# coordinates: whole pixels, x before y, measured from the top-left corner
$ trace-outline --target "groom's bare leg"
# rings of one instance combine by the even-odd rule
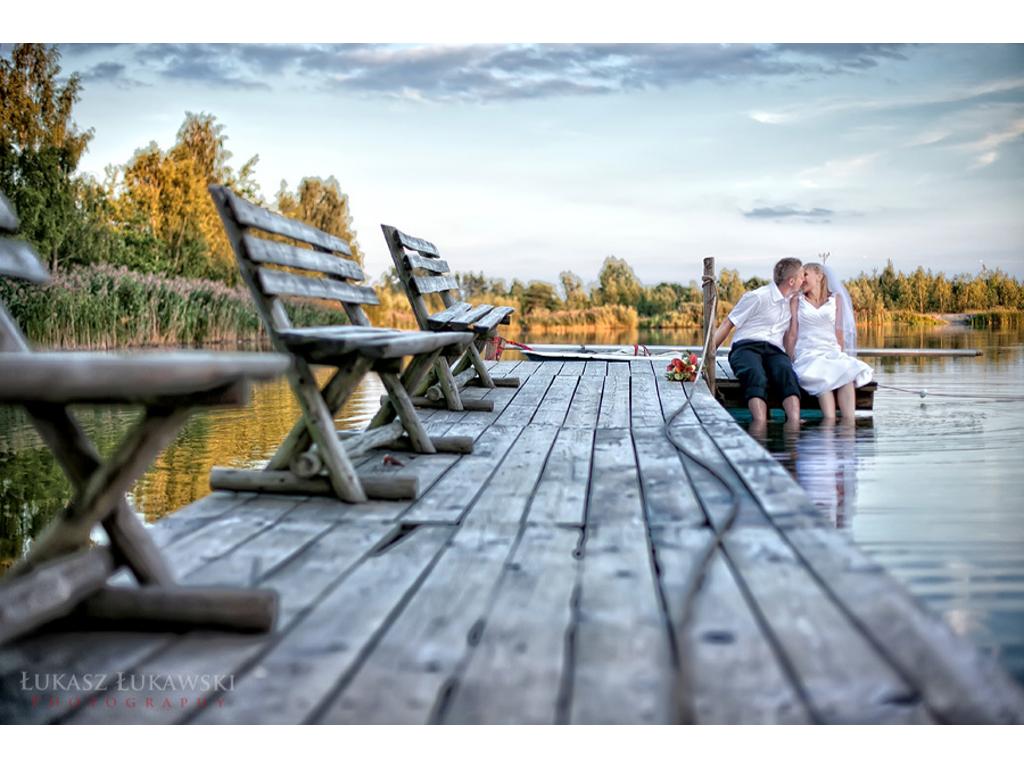
[[[790,395],[783,400],[783,406],[786,416],[785,429],[799,429],[800,425],[800,400],[798,396]]]
[[[822,411],[824,424],[834,424],[836,419],[836,408],[835,399],[832,392],[827,390],[818,396],[821,411]]]
[[[838,395],[839,407],[841,414],[841,419],[843,424],[855,424],[855,410],[856,396],[853,382],[849,382],[838,390]]]
[[[748,408],[751,414],[754,425],[762,425],[766,424],[767,418],[767,405],[765,400],[756,397],[748,400]]]

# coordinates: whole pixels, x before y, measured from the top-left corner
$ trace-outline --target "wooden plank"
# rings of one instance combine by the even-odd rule
[[[610,377],[624,378],[628,379],[630,375],[630,363],[627,361],[608,362],[606,375]]]
[[[158,704],[163,700],[150,682],[158,683],[172,675],[233,675],[240,680],[245,673],[260,675],[259,667],[251,668],[252,663],[289,631],[299,617],[308,615],[309,610],[347,578],[362,559],[394,529],[377,523],[342,522],[314,541],[260,582],[261,587],[277,591],[281,599],[278,636],[238,636],[194,632],[177,638],[140,663],[121,668],[133,672],[142,682],[141,690],[133,693],[140,701],[147,696],[155,697]],[[204,708],[195,706],[196,694],[191,694],[190,706],[166,708],[138,706],[130,708],[122,706],[112,709],[84,707],[74,715],[73,722],[114,723],[166,723],[188,721],[204,713],[206,709],[220,708],[222,703],[214,701],[219,692],[202,694],[209,700]],[[230,710],[237,702],[233,691],[222,699],[224,709]]]
[[[262,267],[258,269],[259,282],[264,293],[271,296],[295,296],[307,298],[319,298],[357,304],[368,304],[375,305],[380,303],[375,291],[369,286],[349,284],[339,280],[306,277]]]
[[[838,608],[775,530],[762,528],[739,528],[726,533],[724,544],[730,560],[783,653],[805,695],[815,721],[831,723],[908,723],[927,722],[931,719],[916,694]]]
[[[437,276],[431,277],[413,276],[411,281],[419,295],[433,293],[451,290],[458,290],[458,284],[456,278],[449,276]]]
[[[575,391],[564,423],[564,427],[596,429],[601,405],[601,397],[605,382],[604,377],[590,376],[581,376]]]
[[[607,370],[607,362],[589,360],[585,362],[584,376],[589,376],[605,377]]]
[[[129,669],[171,642],[175,636],[165,633],[51,631],[0,646],[0,722],[7,724],[41,724],[65,719],[90,698],[95,686],[112,681],[116,686],[116,674]],[[66,690],[72,677],[80,681],[81,690]]]
[[[428,318],[430,327],[443,328],[456,316],[467,310],[472,308],[471,304],[464,302],[456,302]]]
[[[469,507],[478,493],[488,485],[491,476],[518,436],[523,426],[491,425],[475,443],[473,454],[461,457],[458,462],[409,508],[401,519],[407,522],[454,522],[460,519]],[[465,418],[452,429],[453,433],[466,422]]]
[[[677,696],[679,721],[685,723],[720,724],[809,723],[811,719],[798,691],[785,672],[735,581],[724,558],[716,555],[701,576],[698,572],[714,539],[711,531],[674,525],[651,526],[651,535],[658,567],[659,578],[675,635],[680,658],[680,675]],[[687,605],[692,614],[686,616]]]
[[[574,377],[555,376],[545,394],[532,419],[533,424],[549,424],[557,426],[561,426],[564,422],[578,383],[578,379]]]
[[[664,366],[662,365],[657,368],[654,367],[650,359],[631,359],[629,362],[631,376],[640,374],[647,376],[654,375],[663,372]]]
[[[492,310],[494,306],[487,304],[479,304],[471,307],[453,316],[451,322],[453,325],[469,327]]]
[[[804,724],[812,722],[811,715],[792,682],[787,676],[753,616],[722,557],[713,560],[705,577],[689,635],[692,650],[689,657],[692,670],[692,701],[687,708],[692,712],[694,722],[709,724],[773,723]]]
[[[632,435],[643,492],[644,505],[647,519],[651,525],[675,524],[690,527],[699,527],[706,524],[705,517],[682,463],[682,459],[677,449],[667,439],[662,428],[633,428]]]
[[[225,186],[210,186],[211,193],[219,192],[224,195],[238,224],[244,227],[250,227],[286,237],[351,257],[351,249],[345,241],[299,221],[269,211],[243,199]]]
[[[236,684],[228,707],[205,709],[195,721],[206,723],[299,723],[314,718],[335,687],[358,665],[367,645],[371,648],[418,585],[424,571],[431,566],[451,536],[451,531],[442,527],[423,526],[413,530],[392,547],[367,559],[314,607],[259,663],[258,674],[249,674]]]
[[[288,358],[282,355],[257,353],[151,352],[126,355],[95,352],[0,352],[0,368],[5,372],[0,381],[0,402],[17,403],[31,402],[60,404],[77,403],[140,403],[159,402],[171,398],[189,398],[188,402],[199,404],[203,393],[210,393],[208,400],[241,405],[246,389],[231,388],[248,380],[268,380],[283,374],[288,368]]]
[[[578,606],[573,645],[574,663],[569,721],[576,723],[668,723],[674,719],[674,675],[665,673],[673,668],[667,616],[662,612],[644,520],[638,475],[628,430],[598,429],[596,435]]]
[[[549,526],[530,525],[525,530],[501,578],[493,604],[478,640],[467,651],[468,659],[451,696],[436,719],[448,723],[525,724],[552,724],[557,722],[567,663],[567,644],[572,615],[572,596],[579,566],[575,553],[580,544],[581,531]]]
[[[164,553],[179,580],[195,569],[230,552],[258,534],[274,525],[306,499],[299,497],[268,496],[254,496],[208,525],[175,541],[164,549]]]
[[[404,247],[417,252],[425,256],[429,256],[440,257],[437,247],[431,242],[405,234],[399,230],[395,229],[395,233],[400,244]]]
[[[528,522],[542,524],[559,524],[581,526],[585,523],[586,500],[590,481],[594,434],[593,430],[566,428],[560,430],[552,447],[551,452],[530,504]]]
[[[633,428],[656,427],[664,426],[664,419],[662,415],[660,399],[655,378],[648,364],[648,371],[634,372],[630,381],[630,422]]]
[[[515,308],[504,306],[492,308],[489,312],[474,323],[474,330],[478,332],[489,331],[493,329],[499,324],[510,324],[510,315],[515,312]]]
[[[532,376],[515,391],[515,395],[509,404],[495,420],[496,424],[526,424],[531,420],[543,400],[548,389],[553,382],[555,377],[538,372]]]
[[[608,376],[605,380],[604,387],[597,424],[598,428],[621,429],[627,429],[630,424],[630,381],[628,376],[617,374]]]
[[[565,361],[559,373],[562,376],[582,376],[586,365],[583,361]]]
[[[251,234],[245,234],[242,239],[246,254],[251,261],[258,263],[292,267],[309,271],[320,272],[358,281],[365,280],[365,274],[359,265],[354,261],[329,254],[257,237]]]
[[[422,256],[417,253],[408,253],[405,257],[410,269],[417,268],[440,274],[448,273],[450,270],[446,261],[436,257],[428,257]]]
[[[174,541],[198,530],[226,514],[232,509],[245,503],[253,494],[226,492],[213,492],[160,520],[147,529],[155,545],[163,549]]]
[[[11,238],[0,238],[0,274],[37,283],[46,283],[50,277],[48,272],[39,260],[35,251],[29,243],[23,240]]]
[[[802,529],[784,532],[785,538],[799,553],[802,560],[827,587],[833,598],[872,638],[920,693],[926,706],[940,721],[950,723],[1024,723],[1024,693],[994,658],[985,658],[971,642],[955,635],[947,623],[929,612],[885,571],[841,534],[827,529]]]
[[[522,524],[535,487],[544,468],[558,431],[553,425],[529,424],[518,435],[515,442],[503,459],[479,498],[470,509],[462,523],[464,527]]]

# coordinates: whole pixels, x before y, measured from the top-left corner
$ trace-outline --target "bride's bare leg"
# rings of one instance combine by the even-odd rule
[[[823,423],[828,424],[834,424],[836,419],[836,406],[832,391],[826,391],[817,396],[823,416]]]
[[[855,390],[853,382],[849,382],[837,390],[837,396],[843,424],[853,424],[855,421],[855,405],[856,399]]]

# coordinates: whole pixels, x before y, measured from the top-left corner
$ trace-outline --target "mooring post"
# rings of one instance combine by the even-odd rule
[[[717,286],[715,278],[715,261],[714,257],[703,258],[703,277],[702,281],[703,295],[703,334],[706,341],[702,354],[704,361],[704,375],[712,395],[716,395],[716,385],[715,381],[716,363],[715,355],[713,351],[713,339],[715,331],[715,313],[717,293]]]

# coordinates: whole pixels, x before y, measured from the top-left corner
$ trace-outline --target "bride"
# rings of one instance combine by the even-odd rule
[[[825,424],[836,420],[836,395],[843,423],[853,424],[855,412],[855,388],[872,381],[873,369],[855,357],[856,331],[852,307],[848,293],[829,267],[822,264],[804,264],[804,291],[791,300],[791,323],[784,340],[786,351],[793,360],[793,366],[800,384],[809,393],[818,397]]]

